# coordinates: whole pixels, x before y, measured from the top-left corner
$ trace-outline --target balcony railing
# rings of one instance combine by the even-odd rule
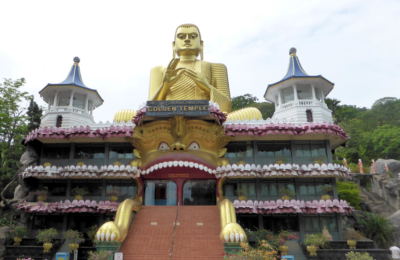
[[[324,103],[318,100],[295,100],[282,104],[278,106],[277,110],[284,110],[297,106],[321,106],[327,108],[327,105]]]
[[[50,112],[70,112],[82,115],[90,115],[89,111],[84,110],[86,109],[75,108],[77,107],[65,106],[58,106],[56,107],[51,107],[51,108],[44,111],[44,115]]]

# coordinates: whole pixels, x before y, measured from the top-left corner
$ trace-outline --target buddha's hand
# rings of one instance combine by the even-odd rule
[[[101,241],[118,241],[122,238],[121,237],[120,231],[117,225],[113,221],[109,221],[109,222],[104,223],[97,232],[96,235],[96,240]]]
[[[168,88],[168,89],[175,84],[178,79],[185,73],[185,69],[183,68],[179,68],[175,70],[166,70],[163,76],[163,79],[164,87]]]
[[[240,225],[236,223],[232,222],[227,224],[222,228],[222,230],[220,235],[220,239],[227,242],[245,242],[247,241],[247,237],[244,231]]]
[[[206,77],[203,73],[199,73],[189,69],[186,69],[185,71],[185,75],[192,79],[202,90],[207,92],[208,93],[211,91],[212,87],[209,83]]]

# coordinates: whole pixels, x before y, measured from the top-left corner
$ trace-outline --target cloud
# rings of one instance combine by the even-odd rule
[[[179,24],[190,22],[199,25],[205,45],[205,60],[227,64],[232,96],[250,93],[262,99],[267,85],[281,79],[286,74],[289,48],[296,47],[304,69],[311,75],[322,75],[336,84],[329,97],[340,99],[345,104],[354,104],[358,106],[371,106],[376,99],[387,96],[400,96],[398,73],[400,68],[398,50],[399,37],[395,26],[400,23],[400,3],[396,1],[263,1],[205,1],[189,3],[178,1],[126,1],[110,2],[100,1],[36,2],[28,1],[24,2],[2,1],[0,8],[5,11],[0,18],[2,26],[2,40],[0,44],[0,78],[26,78],[27,84],[25,90],[35,95],[35,101],[41,100],[38,93],[47,83],[56,83],[64,80],[72,64],[73,57],[80,56],[83,79],[88,87],[97,89],[106,102],[94,112],[96,121],[111,121],[116,111],[128,108],[135,109],[147,99],[150,69],[157,65],[168,64],[172,56],[171,45],[175,29]]]

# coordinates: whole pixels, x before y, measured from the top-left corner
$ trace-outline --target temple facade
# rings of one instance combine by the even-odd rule
[[[332,115],[324,100],[333,88],[334,84],[321,76],[308,76],[301,65],[295,49],[291,49],[288,70],[283,79],[267,86],[265,99],[275,104],[275,113],[272,118],[262,119],[255,110],[249,113],[244,110],[236,113],[224,110],[231,103],[219,104],[216,100],[225,100],[231,94],[214,86],[213,75],[221,76],[224,68],[204,63],[198,65],[200,69],[210,74],[209,85],[218,90],[206,91],[207,84],[193,84],[194,91],[202,91],[202,99],[174,100],[150,100],[138,110],[126,110],[117,112],[114,122],[94,123],[93,110],[104,103],[97,91],[83,84],[78,57],[74,59],[74,64],[66,80],[58,84],[48,84],[40,93],[49,107],[44,114],[40,128],[33,131],[25,138],[25,144],[33,147],[40,156],[36,166],[29,166],[21,175],[30,190],[37,190],[47,187],[51,195],[46,201],[26,202],[18,206],[20,210],[30,215],[28,227],[32,236],[40,229],[54,227],[61,232],[72,228],[86,233],[91,226],[96,225],[100,228],[94,239],[100,245],[112,241],[120,243],[117,250],[121,250],[127,255],[131,254],[126,245],[142,233],[132,234],[136,219],[150,210],[157,208],[161,216],[173,208],[179,223],[179,214],[183,214],[185,209],[209,206],[216,211],[217,218],[211,221],[217,222],[216,238],[220,246],[222,241],[241,242],[249,240],[243,230],[267,229],[272,235],[284,230],[297,232],[301,241],[306,234],[320,233],[326,228],[335,240],[342,240],[341,215],[352,211],[351,205],[339,199],[336,189],[336,178],[349,178],[351,174],[346,167],[332,163],[332,151],[348,139],[348,135],[338,126],[333,124]],[[190,32],[178,30],[177,37],[189,37]],[[77,188],[85,191],[82,197],[73,196]],[[118,194],[117,199],[109,196],[115,190]],[[180,95],[165,92],[167,97]],[[229,91],[229,86],[223,82],[222,86]],[[186,72],[187,80],[191,77],[190,72]],[[129,259],[136,259],[133,254]],[[208,223],[204,220],[202,226]]]

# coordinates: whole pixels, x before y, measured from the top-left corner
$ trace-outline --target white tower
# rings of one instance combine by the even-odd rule
[[[275,112],[272,118],[287,119],[289,120],[293,118],[296,125],[312,122],[326,123],[333,122],[332,117],[332,111],[329,110],[325,102],[325,98],[333,88],[334,84],[326,79],[322,76],[310,76],[304,71],[296,54],[296,48],[291,48],[289,53],[290,55],[289,66],[286,74],[283,79],[273,84],[269,84],[264,95],[265,99],[275,104]]]
[[[79,64],[80,60],[77,56],[73,59],[74,63],[67,77],[63,82],[56,84],[47,84],[39,93],[44,100],[44,101],[48,103],[48,107],[41,119],[41,127],[58,127],[67,128],[72,126],[77,123],[81,125],[87,125],[95,123],[93,116],[93,110],[104,103],[104,101],[95,89],[91,89],[85,86],[82,80]]]

